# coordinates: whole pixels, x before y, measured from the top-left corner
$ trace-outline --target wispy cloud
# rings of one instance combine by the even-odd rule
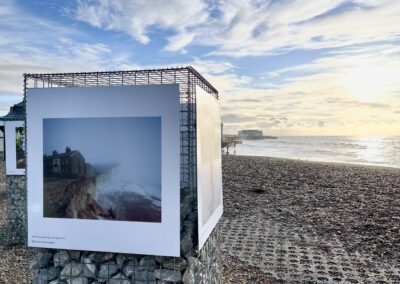
[[[398,16],[400,12],[400,3],[395,0],[370,1],[350,0],[310,1],[305,0],[261,1],[227,1],[209,2],[198,0],[189,2],[182,0],[164,2],[156,1],[130,1],[126,0],[104,1],[99,0],[91,1],[79,0],[77,9],[73,13],[76,19],[86,22],[96,27],[111,30],[124,32],[144,44],[149,42],[151,38],[149,29],[153,27],[174,32],[167,39],[168,43],[165,48],[171,51],[182,50],[189,45],[201,45],[214,47],[212,54],[228,55],[236,57],[240,56],[283,53],[295,49],[316,49],[346,46],[356,44],[398,39],[400,35],[398,28]]]
[[[89,23],[95,27],[110,30],[125,32],[141,43],[145,44],[150,41],[150,28],[171,29],[180,35],[175,37],[173,42],[170,47],[180,48],[185,46],[191,42],[191,36],[184,36],[188,29],[205,23],[208,17],[207,4],[201,0],[185,1],[176,0],[168,1],[159,0],[151,1],[137,1],[123,0],[105,1],[97,0],[91,1],[77,0],[77,9],[73,12],[73,16],[77,19]]]

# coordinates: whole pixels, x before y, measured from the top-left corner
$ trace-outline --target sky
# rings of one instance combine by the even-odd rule
[[[125,118],[67,118],[44,119],[43,124],[43,133],[44,139],[43,152],[47,155],[51,155],[55,149],[59,153],[64,153],[68,146],[72,151],[77,150],[82,154],[86,162],[95,167],[113,164],[118,164],[118,173],[121,178],[125,180],[134,180],[137,184],[150,183],[156,186],[161,186],[161,117],[133,117]]]
[[[22,100],[23,73],[122,70],[184,66],[193,66],[219,91],[224,132],[233,134],[242,129],[261,129],[267,135],[400,135],[400,0],[268,0],[262,1],[240,0],[233,1],[197,0],[146,1],[142,0],[110,0],[44,1],[0,0],[0,115],[6,114],[9,106]]]

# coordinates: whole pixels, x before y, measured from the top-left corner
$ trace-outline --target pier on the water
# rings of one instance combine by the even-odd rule
[[[226,154],[229,154],[229,149],[233,147],[234,151],[235,154],[236,150],[236,145],[242,143],[242,140],[239,139],[237,135],[224,135],[222,140],[221,145],[223,152],[226,152]]]

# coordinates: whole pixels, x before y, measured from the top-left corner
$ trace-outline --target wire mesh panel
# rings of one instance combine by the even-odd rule
[[[155,85],[164,84],[178,84],[180,96],[180,176],[181,218],[181,253],[183,257],[179,258],[156,256],[108,253],[46,249],[27,249],[21,247],[29,257],[25,257],[25,273],[17,283],[30,283],[33,276],[33,283],[157,283],[161,281],[190,283],[195,281],[203,283],[205,263],[200,262],[201,255],[198,250],[197,229],[196,156],[196,86],[200,87],[218,99],[218,93],[197,71],[190,67],[150,70],[98,72],[49,74],[24,74],[24,92],[25,102],[27,90],[31,88],[60,88],[110,86]],[[26,195],[21,210],[26,214]],[[211,269],[220,260],[216,259],[209,264]],[[29,266],[31,270],[26,269],[28,259],[32,259]],[[210,239],[215,243],[217,238],[213,235]],[[24,233],[26,233],[26,216],[24,222]],[[197,257],[188,261],[192,255]],[[14,283],[5,280],[1,280],[6,283]],[[7,195],[0,193],[0,198]],[[211,280],[207,283],[214,282],[218,280]],[[188,267],[192,267],[189,274]],[[22,187],[26,189],[25,182]],[[160,242],[164,240],[159,236]],[[207,253],[202,253],[204,257]]]

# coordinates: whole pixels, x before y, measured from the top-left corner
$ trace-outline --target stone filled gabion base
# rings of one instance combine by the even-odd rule
[[[25,244],[26,228],[26,180],[25,176],[21,175],[7,175],[6,177],[7,203],[8,229],[11,233],[7,236],[9,242],[16,244],[20,243],[21,244]]]
[[[200,252],[198,256],[189,256],[180,258],[106,253],[74,251],[60,250],[40,250],[31,261],[30,269],[34,270],[36,275],[32,280],[33,284],[49,283],[52,284],[84,284],[107,283],[111,284],[152,283],[221,283],[222,269],[221,255],[219,249],[219,239],[218,230],[215,230]]]

